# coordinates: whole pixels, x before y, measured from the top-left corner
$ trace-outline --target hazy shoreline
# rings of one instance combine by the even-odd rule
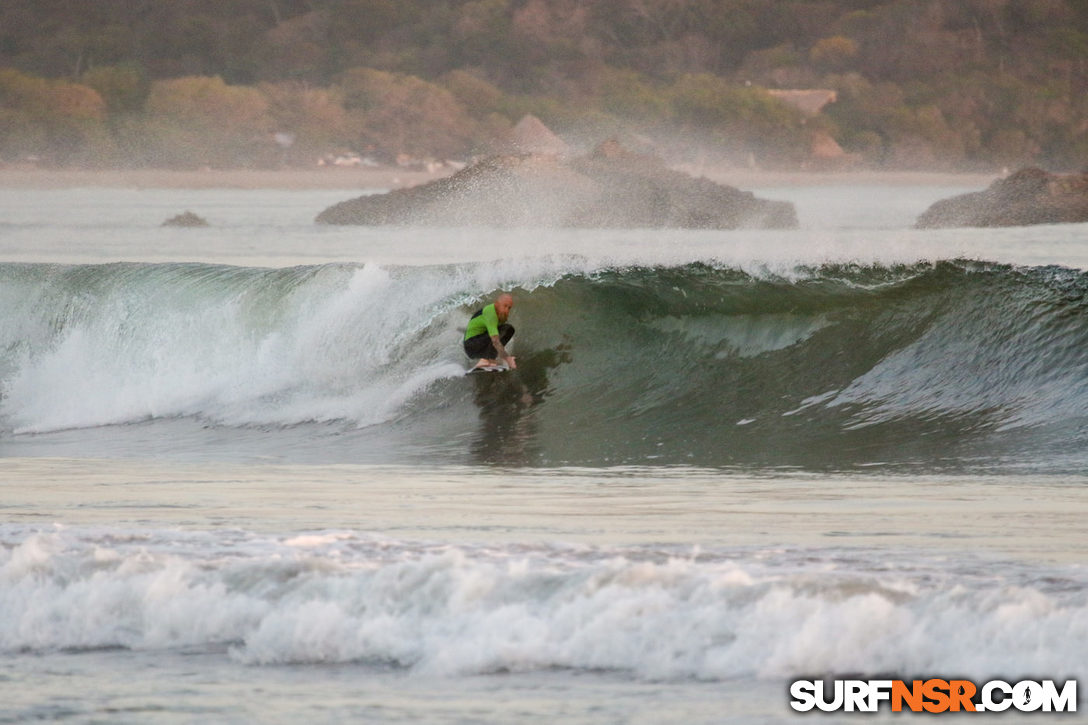
[[[391,189],[418,185],[448,175],[451,171],[426,172],[392,168],[248,170],[177,170],[153,169],[98,170],[0,167],[0,188],[53,189],[88,187],[190,189]],[[766,171],[745,169],[713,168],[698,169],[680,166],[675,168],[695,176],[704,176],[716,182],[742,188],[823,185],[857,186],[862,185],[907,186],[985,187],[1001,175],[995,172],[990,174],[916,171]]]

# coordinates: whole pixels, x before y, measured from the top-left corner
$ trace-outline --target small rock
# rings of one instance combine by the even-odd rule
[[[183,213],[175,216],[163,222],[161,226],[194,227],[206,227],[210,225],[206,220],[190,211],[186,211]]]

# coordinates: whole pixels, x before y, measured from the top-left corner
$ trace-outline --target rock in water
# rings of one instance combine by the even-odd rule
[[[915,226],[921,228],[967,227],[998,227],[1040,224],[1088,222],[1088,174],[1052,174],[1037,168],[1025,168],[992,183],[987,189],[942,200],[931,205],[918,219]]]
[[[659,158],[629,152],[614,142],[604,142],[590,155],[564,162],[557,154],[510,154],[491,157],[446,178],[416,187],[344,201],[323,211],[315,221],[328,224],[458,226],[532,226],[594,228],[697,228],[701,229],[768,228],[796,228],[796,213],[792,203],[759,199],[750,193],[668,169]]]
[[[191,211],[187,211],[164,221],[161,226],[196,227],[205,227],[209,226],[208,222],[204,219]]]

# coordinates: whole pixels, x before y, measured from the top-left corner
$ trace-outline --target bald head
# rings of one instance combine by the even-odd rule
[[[500,323],[506,322],[509,314],[514,304],[513,296],[507,293],[502,293],[495,300],[495,310]]]

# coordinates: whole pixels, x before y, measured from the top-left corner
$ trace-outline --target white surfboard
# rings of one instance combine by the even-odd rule
[[[489,365],[485,366],[475,366],[466,371],[465,375],[470,374],[484,372],[502,372],[507,371],[511,368],[505,365]]]

